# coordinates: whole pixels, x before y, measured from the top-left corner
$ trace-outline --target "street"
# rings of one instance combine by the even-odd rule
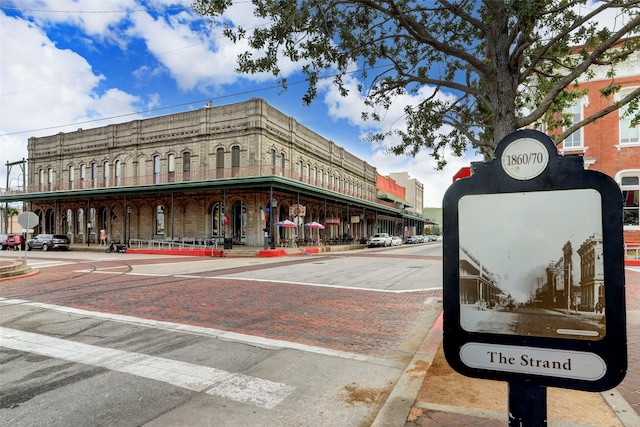
[[[29,252],[28,262],[39,274],[19,279],[0,281],[0,382],[0,424],[16,426],[141,426],[236,426],[240,424],[259,426],[354,426],[370,424],[440,312],[442,290],[441,243],[281,258],[196,258],[75,251],[63,252]],[[16,259],[16,253],[0,251],[0,259]]]

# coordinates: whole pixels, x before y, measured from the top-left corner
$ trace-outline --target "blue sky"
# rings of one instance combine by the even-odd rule
[[[211,28],[209,19],[203,19],[190,10],[191,0],[157,1],[125,0],[0,0],[0,188],[4,190],[7,180],[5,164],[27,158],[27,138],[102,126],[199,108],[211,100],[217,105],[243,101],[255,97],[263,98],[276,108],[376,167],[381,175],[405,171],[424,184],[425,207],[440,207],[443,195],[453,176],[460,168],[480,158],[473,153],[461,158],[448,156],[449,165],[442,171],[436,171],[434,162],[426,151],[413,158],[400,157],[385,153],[392,140],[383,144],[364,141],[363,136],[368,132],[402,125],[402,109],[406,103],[415,103],[430,90],[401,98],[389,111],[381,123],[363,122],[360,117],[365,107],[362,99],[354,89],[347,98],[342,98],[328,80],[320,83],[319,96],[310,107],[304,107],[301,100],[306,84],[293,84],[283,93],[272,75],[241,75],[234,72],[236,55],[244,50],[244,46],[233,44],[221,34],[221,26]],[[249,28],[266,23],[252,16],[250,1],[237,1],[225,16],[227,21]],[[290,83],[301,81],[300,64],[283,62],[280,67]],[[21,184],[23,179],[15,167],[9,179],[11,188]],[[355,76],[346,80],[355,88],[358,83]]]

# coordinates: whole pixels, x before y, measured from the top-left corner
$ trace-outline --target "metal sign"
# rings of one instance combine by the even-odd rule
[[[25,229],[29,229],[33,227],[38,224],[39,217],[33,212],[28,211],[23,213],[19,214],[17,220],[19,225],[20,225]]]
[[[600,172],[585,170],[581,156],[559,156],[554,142],[547,136],[532,129],[511,133],[499,143],[492,161],[474,163],[472,176],[455,182],[446,192],[443,202],[444,230],[444,351],[448,362],[457,371],[467,376],[507,381],[511,384],[529,384],[594,391],[613,389],[624,377],[627,367],[621,191],[614,180]]]

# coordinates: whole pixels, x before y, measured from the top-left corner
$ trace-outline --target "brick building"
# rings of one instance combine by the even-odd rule
[[[94,243],[101,228],[107,231],[108,240],[197,241],[232,239],[235,244],[262,246],[266,232],[272,245],[276,245],[293,231],[278,228],[274,223],[285,219],[301,222],[293,234],[306,244],[318,243],[318,236],[321,240],[360,239],[378,231],[392,232],[408,228],[423,229],[424,218],[406,209],[411,203],[395,197],[378,198],[375,168],[273,108],[260,98],[221,106],[207,106],[198,110],[43,137],[29,139],[27,185],[18,191],[10,191],[0,198],[0,202],[24,202],[40,218],[34,232],[67,234],[75,243]],[[304,227],[303,223],[317,222],[324,224],[329,217],[333,221],[320,233]]]
[[[640,127],[631,127],[631,118],[623,117],[627,109],[623,108],[600,118],[595,122],[589,124],[558,144],[558,151],[564,154],[583,154],[586,168],[602,172],[612,177],[620,185],[623,195],[624,229],[627,257],[640,260]],[[601,97],[600,90],[612,84],[611,78],[606,76],[608,69],[603,67],[595,70],[595,75],[588,80],[580,82],[579,89],[588,89],[588,93],[568,111],[573,115],[574,122],[578,122],[611,105],[626,94],[640,87],[640,52],[635,52],[627,61],[616,67],[616,76],[613,83],[621,86],[621,90],[615,95],[607,98]]]

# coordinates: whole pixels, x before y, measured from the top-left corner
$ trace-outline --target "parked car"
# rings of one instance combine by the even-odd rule
[[[70,241],[68,237],[64,235],[52,234],[41,234],[33,238],[28,241],[26,246],[26,250],[37,249],[41,249],[45,251],[52,249],[58,249],[67,250],[69,249]]]
[[[9,250],[15,250],[19,249],[21,250],[25,249],[26,245],[25,240],[21,234],[15,234],[13,235],[9,235],[12,236],[8,238],[6,242],[8,251]]]
[[[412,235],[406,239],[406,243],[409,244],[414,244],[421,243],[422,239],[418,236],[416,235]]]
[[[402,238],[398,236],[392,236],[392,241],[391,246],[401,246],[402,244]]]
[[[9,249],[8,244],[9,246],[9,241],[12,237],[13,239],[13,234],[0,234],[0,250],[5,250]]]
[[[368,247],[386,247],[391,246],[392,242],[392,240],[391,236],[387,233],[376,233],[371,238],[368,243]]]

